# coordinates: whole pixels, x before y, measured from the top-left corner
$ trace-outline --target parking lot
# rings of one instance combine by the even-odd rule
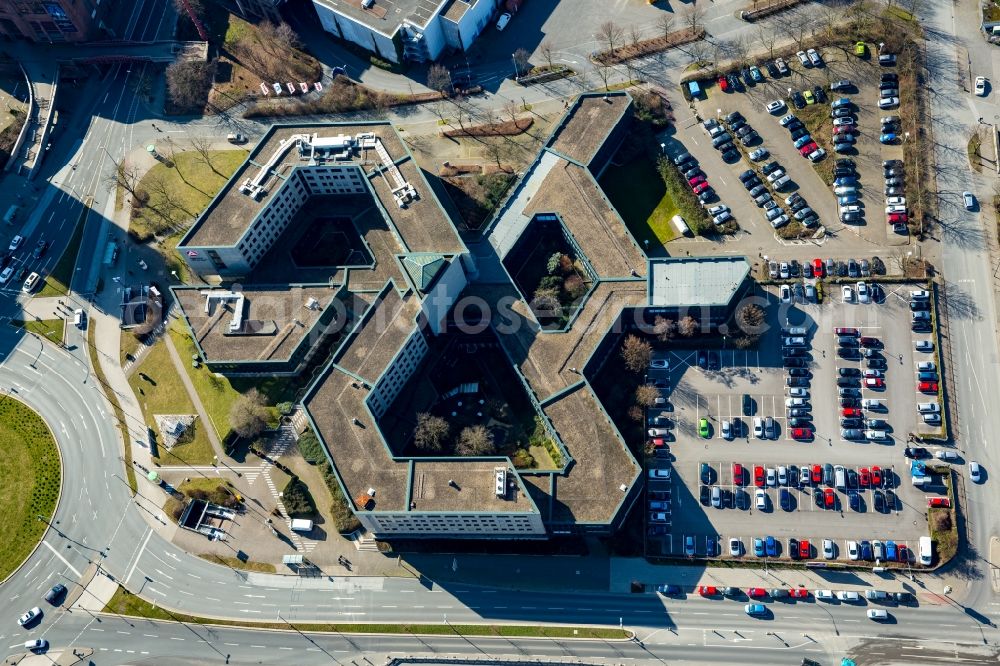
[[[886,284],[875,289],[878,302],[858,303],[856,283],[848,303],[837,290],[821,304],[783,301],[778,287],[767,292],[769,329],[756,350],[673,350],[656,353],[670,368],[651,370],[651,379],[662,385],[668,404],[650,411],[650,427],[660,424],[663,443],[673,461],[673,474],[669,480],[649,480],[650,496],[670,503],[669,528],[649,539],[649,553],[679,556],[691,553],[685,537],[693,537],[695,554],[729,556],[729,539],[740,539],[743,557],[753,557],[753,538],[771,536],[783,542],[778,557],[789,557],[788,538],[810,541],[808,558],[824,558],[820,549],[824,538],[834,540],[834,559],[848,560],[848,541],[879,540],[915,548],[919,536],[926,534],[926,501],[937,492],[919,489],[910,482],[909,460],[903,454],[908,434],[920,428],[917,403],[936,401],[936,396],[918,392],[916,365],[932,356],[915,350],[915,342],[931,336],[910,331],[909,295],[913,285]],[[792,356],[782,356],[788,338],[804,338]],[[802,391],[802,406],[789,406],[793,387]],[[783,365],[795,358],[795,378]],[[833,479],[838,466],[843,467],[843,481]]]
[[[790,73],[773,78],[761,62],[762,81],[723,92],[717,84],[708,88],[706,98],[694,100],[697,116],[678,119],[676,133],[664,140],[668,155],[690,152],[697,160],[743,230],[755,236],[775,234],[764,208],[739,185],[739,175],[752,167],[762,180],[761,167],[773,161],[792,181],[771,193],[776,203],[792,216],[784,199],[797,192],[818,217],[818,224],[803,231],[807,236],[822,226],[830,234],[822,242],[848,246],[857,245],[858,239],[884,246],[906,245],[910,240],[908,234],[895,231],[886,221],[886,184],[883,162],[902,158],[902,142],[909,138],[899,135],[893,143],[880,144],[881,120],[897,112],[893,109],[879,109],[880,77],[894,68],[878,65],[878,57],[862,58],[840,49],[821,49],[822,65],[805,67],[793,56],[784,59]],[[724,160],[700,119],[719,122],[733,135],[732,128],[724,119],[733,112],[738,112],[758,137],[744,146],[736,136],[733,142],[740,151],[740,160]],[[834,160],[849,157],[856,165],[858,218],[842,224],[838,202],[832,190]],[[850,132],[854,145],[841,154],[833,152],[833,122],[830,103],[839,98],[850,99],[855,131]],[[788,114],[794,114],[825,154],[813,161],[799,153],[788,131],[779,121]],[[823,96],[801,109],[795,108],[792,96],[820,87]],[[756,161],[749,159],[749,153],[763,146],[770,154]],[[835,92],[830,90],[830,83],[847,80],[851,84]],[[782,103],[769,112],[768,104],[777,100]],[[914,94],[902,89],[898,95]],[[745,242],[739,237],[730,240]]]

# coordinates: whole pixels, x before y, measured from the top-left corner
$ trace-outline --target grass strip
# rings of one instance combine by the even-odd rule
[[[235,557],[220,556],[215,554],[204,553],[197,555],[201,558],[213,563],[229,567],[234,569],[238,569],[259,572],[272,573],[276,573],[276,568],[273,564],[269,563],[250,561],[244,561]]]
[[[63,253],[50,274],[45,277],[43,286],[35,296],[39,297],[47,297],[63,295],[67,294],[73,277],[77,261],[77,257],[82,241],[86,218],[90,211],[92,198],[88,197],[84,202],[83,209],[77,222],[70,240]]]
[[[87,343],[89,357],[94,375],[99,383],[105,390],[105,394],[112,407],[124,444],[124,453],[125,471],[129,487],[133,494],[137,494],[137,484],[133,462],[131,443],[123,409],[121,407],[115,392],[109,385],[98,358],[95,343],[95,326],[89,326]]]
[[[324,633],[336,633],[402,634],[518,637],[613,639],[627,639],[631,637],[631,632],[615,628],[575,626],[431,624],[407,624],[373,623],[369,624],[331,623],[250,622],[233,620],[218,620],[173,612],[152,604],[120,587],[105,607],[103,612],[149,619],[173,621],[186,623],[283,630],[293,629],[301,632]]]
[[[48,340],[54,344],[61,345],[64,338],[65,320],[61,318],[54,319],[27,321],[16,319],[11,320],[11,325]]]
[[[0,524],[0,539],[4,545],[0,552],[0,581],[4,579],[16,570],[33,551],[44,534],[57,504],[61,485],[61,463],[55,440],[47,424],[35,411],[20,401],[7,395],[0,402],[0,441],[3,445],[4,464],[0,466],[0,506],[4,519]]]

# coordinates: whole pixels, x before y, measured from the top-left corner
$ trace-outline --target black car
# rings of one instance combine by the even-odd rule
[[[833,174],[835,178],[838,177],[845,177],[856,176],[857,174],[856,170],[851,167],[835,167]]]
[[[858,473],[853,469],[846,469],[847,482],[847,486],[851,488],[857,488],[859,485],[859,480]]]
[[[750,497],[748,493],[741,489],[734,490],[734,507],[740,510],[748,510],[750,505]]]
[[[930,322],[924,321],[915,321],[911,323],[911,331],[916,332],[930,332],[932,329]]]
[[[798,119],[796,118],[790,121],[786,127],[787,131],[792,132],[796,130],[804,127],[804,124]]]
[[[694,177],[700,175],[704,175],[700,167],[696,166],[688,170],[683,173],[684,177],[689,180]]]
[[[799,139],[808,135],[809,133],[803,126],[802,128],[798,128],[791,132],[791,137],[790,137],[793,142]]]
[[[740,153],[734,148],[722,151],[721,157],[723,161],[727,163],[731,163],[737,161],[740,157]]]
[[[847,166],[853,169],[857,167],[853,159],[847,158],[838,158],[835,162],[835,167]]]
[[[860,351],[856,348],[842,347],[837,350],[838,355],[842,358],[852,360],[860,358]]]
[[[15,281],[22,281],[26,278],[29,273],[28,267],[22,265],[22,266],[17,272],[15,276]]]
[[[750,179],[743,183],[745,188],[749,191],[762,186],[760,179],[755,176],[751,179]]]
[[[726,75],[726,80],[730,87],[736,90],[742,91],[744,88],[741,82],[738,77],[733,74]]]
[[[885,496],[881,490],[875,490],[873,496],[874,508],[876,512],[881,513],[885,513],[886,507]]]
[[[891,511],[895,510],[897,503],[897,499],[896,495],[892,489],[886,489],[885,492],[885,497],[887,509]]]
[[[930,457],[930,453],[927,449],[920,447],[908,447],[904,449],[904,456],[913,459],[921,459]]]
[[[707,352],[704,350],[699,350],[697,354],[697,364],[699,368],[706,369],[707,367]]]
[[[892,168],[896,167],[903,168],[903,162],[897,158],[892,160],[885,160],[882,164],[883,168]]]
[[[748,126],[746,120],[741,117],[735,120],[730,123],[730,129],[735,133],[744,128],[748,128],[747,131],[753,130]]]
[[[751,169],[747,169],[738,175],[739,180],[743,183],[745,183],[750,180],[757,178],[755,172]]]
[[[805,99],[799,91],[794,91],[792,94],[792,100],[794,105],[796,109],[801,109],[805,108],[806,104]]]
[[[929,301],[909,301],[909,307],[911,311],[925,311],[930,310],[930,305]]]
[[[747,86],[755,86],[752,76],[748,67],[741,68],[740,74],[743,80]]]
[[[789,425],[792,427],[811,427],[811,423],[810,419],[806,418],[797,417],[789,418]]]
[[[827,97],[825,92],[821,86],[817,85],[812,88],[813,94],[817,103],[823,103],[827,102]]]
[[[786,378],[786,386],[791,387],[808,387],[810,383],[809,379],[804,377],[796,377],[790,376]]]
[[[773,62],[769,61],[765,65],[769,75],[773,78],[777,78],[781,75],[777,67]]]
[[[762,172],[767,175],[780,168],[780,164],[776,161],[772,161],[765,164],[761,167]]]
[[[873,369],[887,369],[887,363],[886,359],[882,358],[869,358],[866,362],[868,368]]]
[[[792,259],[789,264],[790,273],[791,277],[799,277],[801,274],[801,264],[796,259]]]
[[[912,603],[914,599],[913,595],[909,592],[894,592],[893,596],[895,600],[898,604],[907,604]]]
[[[38,259],[42,258],[46,252],[50,244],[48,241],[43,240],[39,240],[32,254],[33,258]]]
[[[801,348],[796,348],[782,347],[782,356],[787,358],[794,357],[803,357],[808,356],[809,353],[807,349]]]
[[[838,377],[836,384],[839,387],[860,387],[861,382],[860,378],[852,377]]]
[[[859,428],[863,427],[863,420],[859,418],[841,418],[841,428]]]
[[[731,125],[735,122],[741,120],[745,122],[745,119],[739,111],[733,111],[726,116],[725,119],[726,122]]]
[[[856,492],[850,492],[849,495],[849,505],[852,510],[857,512],[860,511],[860,495]]]
[[[823,490],[819,488],[814,488],[814,500],[817,506],[822,508],[824,505],[824,494]]]
[[[708,506],[710,503],[710,490],[708,486],[702,485],[699,492],[700,496],[700,503],[705,506]]]
[[[860,408],[861,402],[860,398],[852,396],[845,396],[840,398],[839,403],[840,407]]]
[[[806,359],[799,357],[787,357],[782,360],[783,367],[790,368],[801,368],[806,367],[807,363]]]
[[[788,374],[792,377],[809,377],[812,375],[808,369],[800,368],[792,368],[788,370]]]
[[[753,400],[749,394],[743,394],[742,401],[742,407],[743,415],[747,416],[751,416],[753,413]]]
[[[859,377],[863,374],[859,368],[851,367],[843,367],[838,369],[838,374],[842,377]]]

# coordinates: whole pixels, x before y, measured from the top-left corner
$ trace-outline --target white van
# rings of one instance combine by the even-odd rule
[[[935,402],[929,402],[925,403],[917,403],[917,409],[918,413],[924,414],[931,413],[936,413],[940,412],[940,406]]]
[[[867,616],[870,620],[877,621],[883,621],[887,620],[888,616],[887,611],[883,609],[872,608],[867,610]]]
[[[83,309],[76,309],[74,312],[73,324],[78,328],[85,328],[85,315]]]
[[[291,519],[290,529],[293,531],[307,533],[312,531],[313,527],[313,521],[306,519]]]
[[[674,215],[671,220],[671,221],[677,230],[681,235],[688,236],[692,235],[691,231],[685,220],[679,215]]]
[[[818,589],[814,591],[814,595],[817,600],[828,601],[833,601],[834,596],[831,590],[822,590]]]
[[[931,478],[928,474],[923,476],[912,476],[912,485],[919,487],[925,486],[931,484]]]
[[[25,281],[22,286],[22,291],[25,293],[31,293],[37,285],[39,278],[39,274],[36,272],[32,272]]]
[[[919,551],[920,563],[926,566],[930,566],[932,562],[932,542],[930,536],[921,536],[919,539]]]
[[[835,487],[840,490],[844,490],[846,487],[846,475],[845,468],[838,464],[835,468]]]

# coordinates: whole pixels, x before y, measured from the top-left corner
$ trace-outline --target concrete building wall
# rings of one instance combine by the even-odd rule
[[[458,25],[461,44],[450,45],[453,48],[463,50],[467,49],[491,22],[501,0],[481,0],[469,8]]]
[[[357,511],[356,515],[368,531],[377,537],[446,538],[540,538],[547,534],[540,515],[536,513],[519,513],[515,514],[501,513],[488,514],[476,513],[430,513],[408,512],[376,513]]]
[[[422,304],[422,308],[432,331],[436,336],[442,332],[446,323],[446,319],[455,301],[468,283],[467,277],[460,261],[456,256],[438,279],[431,291],[427,294]]]
[[[392,62],[399,62],[391,36],[381,34],[364,25],[344,16],[322,3],[314,0],[314,6],[324,30],[342,39],[359,45],[368,50],[372,51],[382,59]]]
[[[381,418],[393,402],[412,375],[417,369],[429,351],[427,341],[422,331],[414,325],[414,329],[409,338],[373,388],[367,399],[368,406],[376,420]],[[385,322],[385,326],[397,326],[399,322]]]
[[[318,166],[300,168],[303,180],[312,195],[363,194],[368,192],[365,182],[366,180],[359,167],[355,166]]]

